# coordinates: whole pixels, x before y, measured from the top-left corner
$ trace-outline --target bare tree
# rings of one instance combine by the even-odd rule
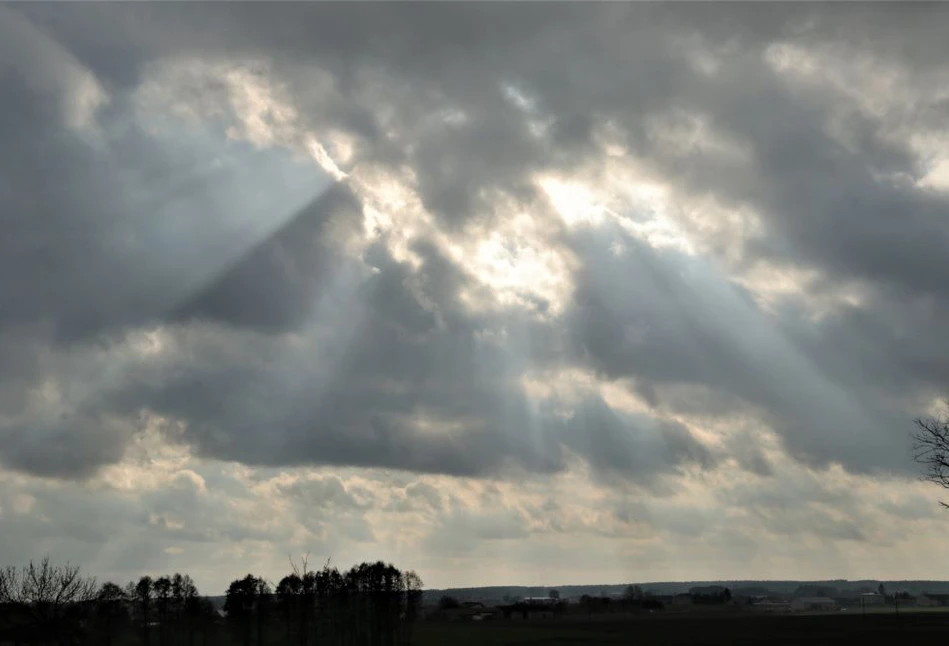
[[[80,576],[80,567],[68,564],[57,566],[52,564],[48,556],[37,564],[30,560],[29,565],[20,569],[10,566],[0,570],[0,601],[27,604],[54,604],[61,605],[89,601],[96,597],[96,582],[94,578]]]
[[[32,561],[26,566],[19,569],[9,566],[0,570],[0,604],[9,604],[18,610],[28,624],[34,627],[37,635],[41,633],[57,644],[77,637],[80,631],[81,618],[98,594],[95,578],[82,576],[78,566],[52,564],[48,556],[38,563]]]
[[[913,452],[914,459],[923,469],[923,479],[949,490],[949,417],[930,417],[915,419],[916,430],[913,436],[914,442]],[[949,508],[949,504],[939,501],[943,507]]]
[[[291,556],[289,559],[293,575],[300,583],[297,598],[299,611],[298,616],[299,625],[298,634],[300,646],[307,646],[312,623],[316,591],[316,573],[308,568],[309,552],[301,557],[299,567]]]

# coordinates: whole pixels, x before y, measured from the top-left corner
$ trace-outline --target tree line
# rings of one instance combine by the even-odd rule
[[[231,583],[226,594],[225,610],[232,633],[242,646],[261,646],[274,636],[270,631],[276,631],[281,644],[352,646],[398,646],[411,643],[413,625],[420,615],[422,596],[422,579],[412,571],[402,572],[393,565],[380,562],[359,564],[342,573],[328,563],[318,571],[308,570],[305,559],[300,567],[293,566],[293,572],[282,578],[274,588],[265,580],[250,574]]]
[[[421,611],[422,581],[418,575],[381,562],[358,564],[343,573],[328,563],[320,570],[309,570],[306,560],[275,584],[251,573],[229,584],[222,609],[217,608],[207,597],[201,596],[190,575],[177,573],[158,577],[143,576],[123,586],[110,581],[99,586],[94,578],[81,575],[79,566],[54,564],[47,558],[20,568],[7,567],[0,570],[0,646],[92,646],[205,646],[231,644],[235,646],[269,646],[273,644],[353,646],[402,646],[412,643],[412,628]]]

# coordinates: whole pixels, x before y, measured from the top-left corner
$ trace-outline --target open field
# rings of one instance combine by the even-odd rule
[[[902,613],[898,616],[873,613],[865,617],[851,614],[797,616],[711,615],[652,615],[623,618],[592,619],[568,618],[520,622],[448,623],[423,623],[418,626],[414,642],[419,646],[561,646],[633,644],[640,646],[688,646],[715,645],[745,646],[802,646],[856,644],[916,644],[945,640],[949,633],[949,614],[936,612]]]

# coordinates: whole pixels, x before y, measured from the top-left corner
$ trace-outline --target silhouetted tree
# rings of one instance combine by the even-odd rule
[[[194,636],[199,633],[202,635],[201,646],[211,646],[215,641],[210,637],[217,623],[217,614],[214,605],[205,597],[201,597],[196,594],[186,602],[189,625],[189,643],[193,644]]]
[[[151,577],[147,576],[142,576],[137,582],[129,583],[127,587],[128,596],[133,599],[140,616],[142,627],[142,642],[143,646],[148,646],[149,642],[149,633],[153,595],[154,595],[153,584]]]
[[[184,616],[185,631],[187,635],[187,646],[193,646],[194,638],[200,624],[206,623],[210,618],[213,612],[208,601],[199,597],[198,590],[190,576],[184,575],[181,585],[182,609]]]
[[[172,598],[172,580],[167,576],[162,576],[154,581],[153,586],[157,614],[159,645],[165,646],[167,637],[170,610]]]
[[[258,578],[256,582],[256,606],[258,646],[263,646],[265,642],[266,627],[268,620],[272,594],[269,584],[262,578]]]
[[[170,606],[172,643],[180,646],[182,642],[183,615],[184,605],[184,576],[179,573],[175,573],[171,578],[171,602]]]
[[[290,563],[293,571],[291,575],[282,580],[281,584],[286,583],[283,592],[284,599],[292,596],[293,602],[295,623],[294,627],[300,646],[306,646],[309,641],[310,632],[314,630],[313,617],[317,594],[317,573],[308,569],[308,554],[302,558],[299,566],[290,558]]]
[[[163,640],[179,645],[184,643],[186,634],[188,643],[192,644],[194,640],[195,624],[194,600],[198,595],[197,588],[189,575],[176,573],[170,576],[164,576],[155,581],[154,586],[156,597],[156,607],[159,616],[160,634],[164,635]]]
[[[96,599],[96,621],[104,640],[105,646],[111,646],[116,632],[127,624],[128,615],[125,604],[128,598],[126,592],[117,584],[110,582],[105,582],[99,590]]]
[[[422,603],[424,583],[419,575],[413,571],[407,571],[404,575],[404,588],[406,597],[404,642],[408,644],[412,643],[414,625],[420,616]]]
[[[923,468],[923,479],[949,490],[949,416],[918,418],[914,421],[916,428],[913,437],[914,441],[913,454],[914,460]],[[949,508],[949,504],[939,501],[943,507]]]
[[[94,578],[81,576],[80,567],[67,564],[58,566],[51,563],[50,558],[46,557],[38,563],[31,561],[28,566],[18,569],[12,566],[0,569],[0,603],[15,617],[19,629],[23,629],[39,640],[58,644],[75,643],[82,637],[85,616],[96,596],[96,583]]]
[[[302,645],[306,639],[297,635],[300,624],[300,597],[302,593],[302,579],[298,574],[293,573],[284,577],[277,585],[276,592],[278,611],[283,620],[285,633],[284,642],[290,643],[295,635]]]
[[[411,642],[412,626],[420,614],[423,582],[415,572],[402,572],[390,564],[380,562],[359,564],[342,573],[328,562],[318,571],[309,571],[305,557],[299,567],[292,563],[295,571],[280,580],[275,589],[276,614],[284,624],[282,644],[296,642],[303,646],[312,643],[346,646],[394,646]]]
[[[247,574],[244,578],[233,581],[227,590],[224,608],[227,614],[227,619],[233,634],[241,634],[244,646],[250,646],[253,634],[253,625],[255,617],[260,621],[259,608],[260,594],[263,589],[269,596],[269,588],[263,580],[251,574]],[[260,638],[260,623],[258,623],[258,638]]]
[[[94,579],[79,578],[79,568],[51,566],[48,560],[19,570],[10,567],[0,571],[0,643],[40,643],[46,646],[78,645],[86,630],[90,631],[87,643],[102,646],[125,645],[141,622],[138,640],[144,646],[194,646],[199,634],[201,646],[222,644],[216,628],[221,624],[210,601],[200,597],[192,579],[186,574],[165,575],[154,579],[146,575],[122,588],[108,581],[96,591]],[[404,572],[382,561],[358,564],[343,573],[327,562],[320,571],[310,571],[305,558],[294,572],[280,580],[274,591],[264,579],[250,574],[229,584],[224,607],[226,614],[225,633],[242,646],[266,646],[273,643],[330,646],[401,646],[412,643],[412,629],[421,612],[423,580],[413,571]],[[447,603],[459,608],[457,599]]]

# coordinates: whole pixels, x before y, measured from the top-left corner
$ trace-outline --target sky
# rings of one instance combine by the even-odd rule
[[[912,418],[941,412],[949,387],[949,47],[945,4],[572,4],[8,3],[0,7],[0,482],[0,564],[21,564],[48,554],[106,580],[185,571],[210,595],[249,571],[277,581],[307,552],[311,566],[381,559],[418,572],[428,587],[720,579],[949,578],[938,489],[920,482],[911,454]]]

